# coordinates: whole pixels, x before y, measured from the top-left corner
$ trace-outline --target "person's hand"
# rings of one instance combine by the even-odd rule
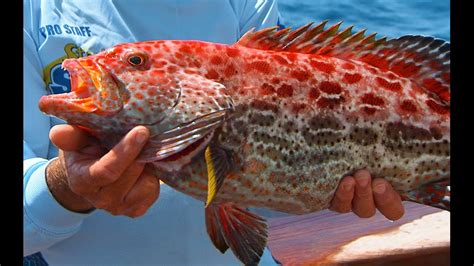
[[[123,215],[131,217],[138,217],[146,213],[149,208],[158,198],[160,189],[159,180],[149,170],[144,163],[139,163],[135,161],[149,136],[149,132],[147,128],[141,126],[133,129],[113,148],[108,153],[101,148],[96,140],[77,127],[66,125],[60,125],[52,128],[50,132],[50,138],[54,145],[60,149],[58,159],[54,161],[48,166],[46,175],[48,186],[56,200],[67,209],[78,212],[83,212],[96,208],[103,209],[114,215]]]
[[[368,218],[375,215],[376,207],[387,219],[394,221],[400,219],[404,213],[404,208],[400,196],[387,181],[381,178],[375,178],[373,181],[369,172],[365,170],[359,170],[352,176],[347,176],[342,179],[333,198],[329,209],[337,212],[344,213],[352,211],[358,216],[362,218]]]

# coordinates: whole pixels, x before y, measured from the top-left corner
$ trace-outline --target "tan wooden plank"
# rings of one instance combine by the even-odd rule
[[[269,218],[269,247],[274,257],[284,265],[424,265],[449,265],[449,251],[450,241],[449,226],[450,216],[449,212],[438,209],[409,202],[404,202],[406,213],[399,221],[391,222],[379,213],[369,219],[361,219],[352,213],[340,214],[326,210],[306,215],[275,218]]]

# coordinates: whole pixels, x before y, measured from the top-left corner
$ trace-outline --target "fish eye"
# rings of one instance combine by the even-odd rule
[[[144,64],[145,60],[143,56],[141,55],[130,55],[127,60],[129,64],[131,64],[133,66],[140,66]]]

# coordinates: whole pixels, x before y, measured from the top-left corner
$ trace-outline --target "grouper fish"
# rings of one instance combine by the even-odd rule
[[[317,25],[308,24],[294,30],[274,27],[249,31],[235,44],[229,45],[193,40],[161,40],[119,44],[94,55],[64,60],[62,65],[70,74],[72,92],[45,96],[40,99],[39,107],[44,113],[61,118],[70,124],[79,126],[97,138],[105,148],[111,148],[133,127],[144,124],[152,134],[137,160],[154,166],[156,176],[173,188],[203,202],[207,231],[215,247],[223,253],[229,248],[246,265],[258,264],[267,241],[267,225],[265,219],[249,211],[247,207],[261,207],[291,214],[305,214],[327,208],[342,177],[365,168],[375,177],[385,178],[404,199],[448,210],[450,201],[450,44],[432,37],[409,35],[398,38],[376,38],[374,34],[366,35],[365,30],[353,32],[351,27],[340,29],[341,22],[328,27],[325,21]]]

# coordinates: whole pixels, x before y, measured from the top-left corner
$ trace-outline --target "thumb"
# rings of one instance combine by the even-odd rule
[[[75,126],[67,125],[58,125],[53,127],[50,131],[49,135],[50,139],[55,146],[62,150],[67,151],[73,151],[78,150],[92,143],[93,143],[91,136],[86,133],[86,132]]]

